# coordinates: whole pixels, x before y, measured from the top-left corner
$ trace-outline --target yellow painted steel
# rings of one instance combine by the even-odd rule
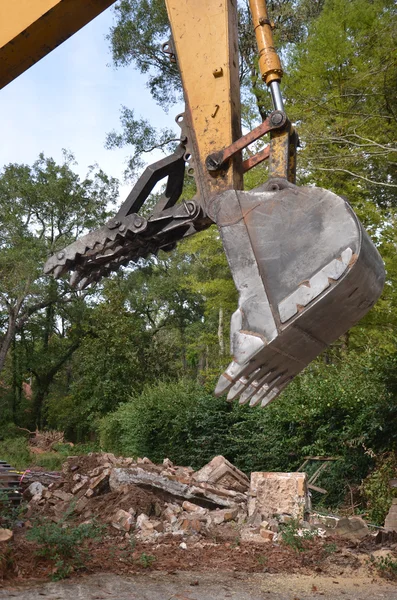
[[[237,0],[166,0],[167,7],[178,63],[182,78],[187,109],[186,117],[193,130],[193,150],[195,162],[193,166],[201,195],[205,197],[229,188],[242,189],[242,180],[241,157],[233,159],[228,169],[221,174],[209,174],[205,166],[205,160],[208,155],[229,145],[241,136],[237,25]]]
[[[116,0],[0,0],[0,89],[6,85],[93,19]]]
[[[250,0],[250,9],[252,16],[253,22],[259,53],[259,66],[263,80],[268,85],[273,81],[280,81],[283,74],[281,63],[274,45],[272,31],[273,25],[269,19],[265,0]]]

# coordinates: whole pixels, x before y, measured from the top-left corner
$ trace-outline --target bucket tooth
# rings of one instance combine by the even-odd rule
[[[235,283],[239,293],[239,305],[231,319],[231,347],[233,359],[218,381],[215,392],[218,396],[228,392],[229,401],[240,397],[240,403],[265,406],[275,398],[297,374],[333,342],[361,319],[380,296],[385,278],[383,261],[346,199],[322,188],[298,187],[283,180],[275,179],[267,184],[249,192],[229,190],[217,196],[212,208],[214,220],[218,226]],[[269,379],[268,372],[279,375]]]

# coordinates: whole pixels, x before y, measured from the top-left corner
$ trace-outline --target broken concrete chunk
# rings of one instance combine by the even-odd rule
[[[77,494],[87,483],[88,481],[88,477],[81,477],[80,479],[72,489],[71,491],[73,495]]]
[[[88,472],[88,476],[91,477],[96,477],[102,473],[103,471],[103,466],[99,466],[95,468]]]
[[[33,481],[28,487],[25,491],[23,496],[27,499],[30,499],[38,495],[40,500],[43,494],[43,493],[46,489],[44,485],[41,482],[37,481]]]
[[[216,510],[211,512],[211,520],[213,524],[218,525],[224,522],[230,521],[235,519],[238,514],[238,507],[230,509]]]
[[[186,511],[192,513],[199,513],[205,515],[208,511],[204,508],[196,504],[192,503],[188,501],[184,501],[182,504],[182,508]]]
[[[146,514],[142,513],[137,517],[136,524],[137,529],[141,529],[143,524],[144,523],[148,521],[149,521],[149,517]]]
[[[142,457],[144,458],[137,458],[137,464],[144,464],[151,465],[155,466],[153,462],[147,457]]]
[[[89,500],[84,496],[77,501],[77,502],[74,508],[74,511],[79,514],[82,513],[88,504]]]
[[[174,466],[172,462],[169,458],[164,458],[163,462],[163,466],[168,468],[172,468]]]
[[[260,531],[260,535],[264,540],[268,542],[272,542],[276,534],[273,532],[265,528],[263,528],[261,527]]]
[[[386,517],[384,526],[387,531],[397,531],[397,503],[394,501],[397,500],[397,499],[393,499],[392,504]]]
[[[109,473],[110,473],[109,469],[105,469],[102,473],[95,477],[91,480],[89,485],[89,489],[86,494],[88,497],[93,495],[96,496],[102,493],[109,491]],[[88,493],[92,490],[92,494]]]
[[[202,525],[199,519],[195,518],[184,518],[186,519],[181,519],[178,523],[178,530],[182,530],[183,532],[190,533],[196,533],[200,532]]]
[[[53,497],[54,497],[66,502],[71,500],[73,498],[73,494],[66,492],[62,490],[56,490],[52,493]]]
[[[201,469],[193,474],[192,478],[196,481],[215,484],[230,490],[235,490],[241,492],[247,491],[249,487],[249,480],[247,476],[221,455],[217,456]]]
[[[0,543],[10,541],[13,537],[13,533],[11,530],[4,528],[0,528]]]
[[[121,509],[119,509],[115,514],[110,524],[115,528],[122,531],[129,532],[132,525],[134,521],[134,517],[128,512]]]
[[[241,541],[245,542],[262,544],[267,543],[267,539],[266,541],[260,534],[255,531],[254,531],[248,527],[244,527],[240,532],[240,535]]]
[[[248,505],[248,516],[254,515],[255,512],[260,515],[264,519],[278,515],[286,514],[300,521],[305,520],[310,509],[310,501],[307,486],[307,477],[306,473],[255,472],[251,474],[251,481]]]
[[[346,517],[339,519],[336,527],[333,531],[333,534],[339,535],[352,541],[360,540],[365,537],[369,534],[369,530],[368,526],[364,520],[360,517],[356,516]]]
[[[115,468],[111,470],[109,482],[111,491],[119,491],[132,484],[146,488],[151,488],[153,491],[160,490],[168,495],[180,500],[190,500],[199,505],[210,508],[225,507],[234,506],[236,496],[228,497],[224,494],[220,495],[215,487],[207,487],[207,484],[191,486],[166,476],[167,475],[147,471],[139,467],[133,467],[131,468]]]

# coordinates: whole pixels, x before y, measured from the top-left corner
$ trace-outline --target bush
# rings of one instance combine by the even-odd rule
[[[375,469],[372,472],[363,482],[361,486],[361,491],[367,505],[368,516],[372,523],[379,525],[383,525],[393,500],[397,495],[397,490],[390,487],[389,481],[397,476],[397,457],[395,453],[386,453],[377,458]]]
[[[141,394],[134,397],[127,403],[120,406],[118,410],[102,419],[100,430],[100,442],[103,449],[130,456],[149,456],[154,462],[160,462],[166,456],[178,464],[190,464],[195,467],[207,462],[216,454],[227,452],[226,436],[228,427],[227,416],[231,411],[231,407],[222,400],[216,400],[206,388],[193,381],[182,380],[176,383],[161,383],[155,386],[147,386]]]
[[[28,447],[27,441],[25,437],[15,437],[6,439],[0,442],[0,459],[6,461],[17,469],[25,469],[32,463],[32,459]]]
[[[49,559],[55,563],[55,570],[52,576],[54,580],[66,578],[73,570],[84,568],[85,564],[89,557],[88,551],[81,546],[86,539],[100,540],[105,527],[94,523],[84,523],[76,526],[72,525],[66,525],[63,520],[58,523],[43,521],[36,523],[31,530],[27,532],[26,538],[37,543],[39,547],[36,551],[36,555]]]
[[[116,453],[133,456],[148,456],[157,463],[167,456],[175,462],[198,468],[217,454],[223,455],[245,472],[260,471],[295,471],[306,456],[338,456],[339,460],[331,464],[318,483],[329,491],[322,502],[333,507],[344,501],[348,485],[359,485],[373,465],[375,454],[384,451],[396,437],[397,425],[396,403],[393,395],[387,389],[380,359],[373,356],[370,351],[359,355],[352,352],[333,358],[332,364],[326,364],[322,358],[313,363],[289,385],[279,399],[263,410],[226,402],[224,398],[216,399],[213,395],[213,382],[208,386],[185,380],[145,387],[142,393],[134,396],[115,411],[102,419],[100,426],[100,440],[103,447]]]

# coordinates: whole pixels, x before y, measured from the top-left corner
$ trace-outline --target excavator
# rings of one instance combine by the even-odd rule
[[[172,250],[178,242],[215,224],[218,229],[239,296],[238,306],[231,319],[231,352],[233,360],[219,378],[214,394],[252,406],[265,406],[280,394],[290,381],[333,342],[361,319],[379,298],[385,281],[385,271],[381,257],[346,199],[326,189],[296,185],[297,134],[285,111],[280,84],[283,72],[273,41],[273,24],[269,17],[265,0],[249,0],[259,57],[259,69],[271,95],[273,110],[258,127],[242,136],[238,63],[237,0],[165,0],[172,34],[161,50],[178,65],[184,93],[185,110],[175,118],[180,131],[178,145],[173,154],[147,167],[116,214],[100,228],[87,234],[49,258],[44,268],[45,273],[59,278],[70,271],[72,285],[82,289],[124,266],[158,252]],[[6,84],[110,5],[110,0],[3,0],[0,7],[0,88]],[[243,175],[264,160],[268,161],[268,180],[254,189],[244,191]],[[141,210],[155,187],[162,180],[164,191],[149,217]],[[184,176],[194,177],[197,192],[193,199],[183,199]],[[269,144],[257,153],[244,154],[244,150],[267,134],[271,137]]]

